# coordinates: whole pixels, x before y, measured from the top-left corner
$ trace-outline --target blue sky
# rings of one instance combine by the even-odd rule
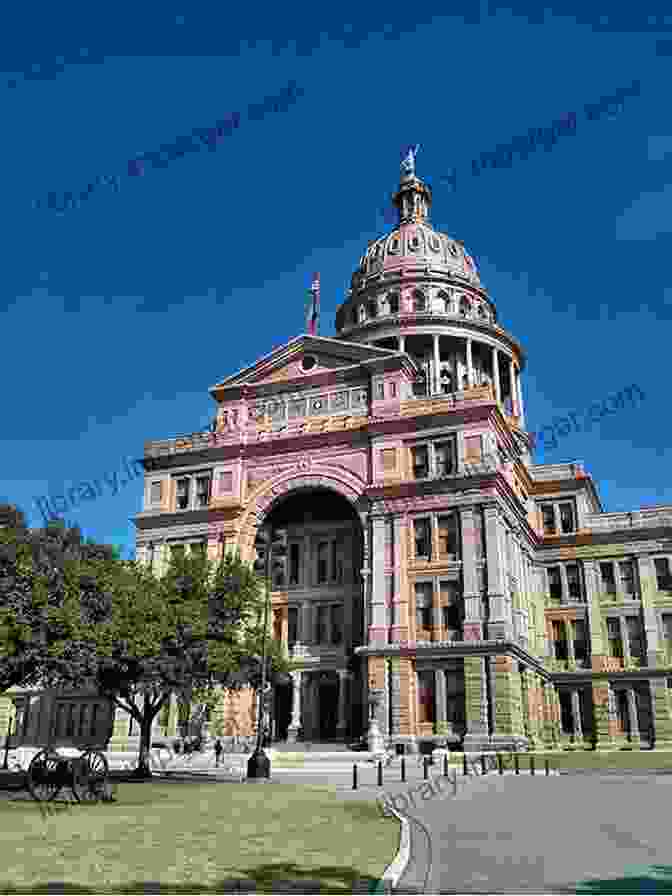
[[[32,526],[42,524],[34,498],[121,472],[125,459],[142,457],[144,442],[201,429],[213,416],[208,387],[304,330],[304,298],[314,270],[322,273],[322,335],[333,335],[335,313],[366,244],[388,228],[378,212],[398,185],[400,148],[420,142],[417,171],[434,189],[433,225],[466,243],[475,255],[502,322],[528,351],[524,387],[528,428],[535,429],[636,383],[646,401],[536,454],[537,462],[584,461],[597,483],[607,511],[672,502],[667,445],[670,439],[667,391],[672,288],[665,270],[671,247],[672,133],[668,93],[672,56],[656,55],[656,40],[671,37],[662,6],[629,12],[571,2],[550,11],[451,3],[452,16],[405,6],[340,4],[329,9],[259,5],[224,15],[210,3],[169,1],[163,4],[25,5],[2,14],[0,97],[3,118],[0,295],[1,371],[4,385],[0,438],[0,498],[22,506]],[[87,536],[131,547],[142,482],[140,477],[69,512]],[[127,177],[128,160],[239,110],[242,124],[213,151],[193,152],[141,177]],[[575,110],[577,133],[501,168],[470,176],[472,158]],[[50,192],[80,191],[101,175],[120,175],[120,191],[101,186],[78,208],[60,214],[32,203]],[[587,122],[582,109],[639,78],[642,92],[613,117]],[[249,104],[277,94],[293,79],[306,91],[292,106],[253,122],[244,114]],[[457,192],[438,181],[453,167],[459,172]]]

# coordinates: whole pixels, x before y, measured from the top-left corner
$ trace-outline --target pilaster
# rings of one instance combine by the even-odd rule
[[[488,725],[488,698],[486,680],[486,666],[484,657],[464,657],[466,735],[464,739],[464,749],[468,752],[489,748],[490,744]]]
[[[506,552],[504,542],[504,533],[498,511],[494,505],[485,508],[485,531],[489,612],[488,627],[488,639],[512,639],[513,635],[512,609],[505,577],[507,569]]]
[[[476,514],[481,513],[479,508],[473,506],[460,509],[462,545],[462,562],[465,616],[463,628],[465,641],[476,640],[483,640],[484,634],[484,624],[483,597],[479,588],[476,564],[478,553],[476,539],[480,536],[476,518]]]
[[[404,572],[406,561],[405,553],[406,549],[406,539],[403,535],[408,532],[408,520],[401,516],[394,516],[393,521],[393,573],[394,577],[393,594],[393,612],[394,624],[391,630],[391,640],[397,642],[409,639],[408,600]]]
[[[664,654],[659,636],[655,604],[656,584],[656,579],[653,561],[649,556],[640,556],[636,558],[637,570],[640,588],[646,642],[646,663],[649,668],[655,668],[664,664]]]
[[[371,622],[368,634],[368,642],[371,646],[386,644],[388,639],[386,596],[385,591],[385,518],[381,516],[372,518],[372,555],[371,560],[372,576],[371,599]]]
[[[665,678],[650,679],[652,714],[653,722],[655,729],[655,747],[669,750],[672,745],[672,711],[670,703],[670,695]]]

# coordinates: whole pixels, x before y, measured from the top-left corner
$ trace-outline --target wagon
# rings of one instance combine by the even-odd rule
[[[96,749],[84,749],[78,757],[63,757],[54,747],[47,747],[35,755],[30,763],[26,775],[27,788],[34,799],[40,802],[51,802],[64,787],[70,789],[78,802],[95,802],[111,799],[108,762],[104,754]]]

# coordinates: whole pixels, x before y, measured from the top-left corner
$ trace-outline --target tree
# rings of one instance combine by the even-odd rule
[[[189,556],[174,559],[166,575],[159,579],[142,563],[117,563],[113,579],[108,582],[110,601],[104,608],[93,601],[67,597],[58,613],[61,638],[51,647],[46,680],[77,687],[91,681],[113,704],[129,713],[140,726],[140,743],[137,774],[141,777],[150,777],[149,756],[152,722],[173,693],[190,704],[195,694],[211,693],[217,685],[229,688],[241,688],[255,679],[255,656],[260,650],[262,630],[259,620],[264,598],[259,580],[253,571],[236,556],[229,556],[216,565],[204,558]],[[280,672],[289,665],[278,644],[271,648],[269,663]],[[102,610],[104,618],[89,619],[84,611],[93,608]]]

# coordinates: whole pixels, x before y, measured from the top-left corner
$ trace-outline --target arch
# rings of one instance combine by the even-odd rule
[[[452,299],[449,293],[443,290],[440,290],[437,295],[437,297],[443,304],[443,309],[445,313],[450,313],[452,309]]]
[[[363,497],[366,482],[346,470],[321,466],[311,467],[309,462],[303,461],[294,472],[284,473],[263,483],[257,491],[248,497],[249,508],[241,518],[239,533],[239,543],[242,559],[249,560],[253,553],[253,545],[257,529],[274,509],[290,494],[298,490],[322,488],[334,491],[346,499],[358,518],[362,527],[366,552],[367,538],[368,500]]]

